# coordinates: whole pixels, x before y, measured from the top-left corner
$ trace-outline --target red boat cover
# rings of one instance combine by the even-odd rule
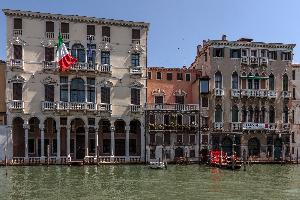
[[[219,165],[220,163],[225,164],[227,163],[227,156],[226,152],[219,150],[214,150],[210,151],[210,162],[211,164],[215,164]],[[220,158],[221,160],[221,153],[222,155],[222,162],[221,162]]]

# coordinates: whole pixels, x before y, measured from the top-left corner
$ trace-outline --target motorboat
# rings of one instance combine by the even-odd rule
[[[152,169],[166,169],[167,167],[166,163],[164,162],[157,161],[159,162],[154,161],[156,162],[151,162],[149,163],[149,167]]]
[[[227,156],[227,153],[223,151],[219,150],[214,150],[210,151],[210,159],[208,164],[211,166],[216,167],[223,169],[227,169],[236,170],[241,168],[241,165],[239,164],[237,164],[237,158],[234,154],[234,156]]]

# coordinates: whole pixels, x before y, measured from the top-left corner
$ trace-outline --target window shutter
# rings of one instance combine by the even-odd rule
[[[14,29],[22,29],[22,19],[20,18],[15,18],[14,21]]]
[[[49,48],[50,47],[45,47],[45,61],[53,61],[54,59],[54,48],[53,47]]]
[[[106,26],[103,26],[102,29],[102,36],[110,37],[110,27]]]
[[[64,33],[69,33],[69,23],[61,23],[61,32]]]
[[[54,32],[54,22],[50,21],[47,21],[46,24],[46,32]]]
[[[132,29],[132,39],[140,39],[140,30],[138,29]]]
[[[22,59],[22,46],[20,45],[14,45],[14,59]]]
[[[22,100],[22,83],[13,83],[13,100]]]
[[[95,26],[93,25],[87,25],[87,35],[95,35]]]
[[[108,87],[101,87],[101,103],[111,104],[110,103],[110,88]]]
[[[55,102],[54,101],[54,85],[45,85],[45,101]]]

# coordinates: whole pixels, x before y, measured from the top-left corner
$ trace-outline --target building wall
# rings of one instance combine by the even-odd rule
[[[6,101],[5,97],[6,97],[5,93],[6,83],[6,63],[4,61],[0,61],[0,75],[1,73],[0,80],[0,125],[2,125],[6,124]]]

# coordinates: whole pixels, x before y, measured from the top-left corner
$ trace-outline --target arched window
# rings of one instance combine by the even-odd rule
[[[78,43],[76,43],[72,46],[71,55],[79,61],[77,62],[84,62],[86,61],[85,50],[83,45]]]
[[[237,72],[234,72],[232,75],[232,89],[238,89],[239,88],[238,81],[238,76]]]
[[[235,104],[232,108],[232,122],[238,122],[239,121],[238,116],[239,111],[237,106]]]
[[[246,122],[247,118],[247,111],[246,106],[243,106],[242,109],[242,122]]]
[[[270,106],[269,109],[269,123],[275,123],[275,111],[273,106]]]
[[[275,90],[275,83],[274,76],[275,75],[271,74],[269,76],[269,90]]]
[[[222,109],[221,105],[217,105],[216,107],[215,114],[215,122],[222,122]]]
[[[283,123],[288,123],[288,107],[285,105],[283,109]]]
[[[259,122],[259,109],[257,105],[254,110],[254,122],[257,123]]]
[[[288,78],[287,74],[284,74],[283,77],[283,83],[282,81],[283,85],[283,91],[288,91]]]
[[[248,111],[249,111],[248,114],[248,122],[253,122],[253,110],[252,106],[249,106]]]
[[[248,89],[253,89],[253,76],[250,72],[248,75]]]
[[[83,79],[79,78],[73,78],[71,82],[71,89],[70,94],[71,102],[85,102],[85,83]]]
[[[260,87],[259,80],[260,82],[259,78],[259,74],[256,73],[254,79],[254,89],[259,89]]]
[[[242,73],[241,85],[241,89],[247,89],[247,79],[246,78],[247,76],[245,72]]]
[[[220,71],[219,71],[215,73],[215,88],[220,89],[222,89],[222,75]]]

